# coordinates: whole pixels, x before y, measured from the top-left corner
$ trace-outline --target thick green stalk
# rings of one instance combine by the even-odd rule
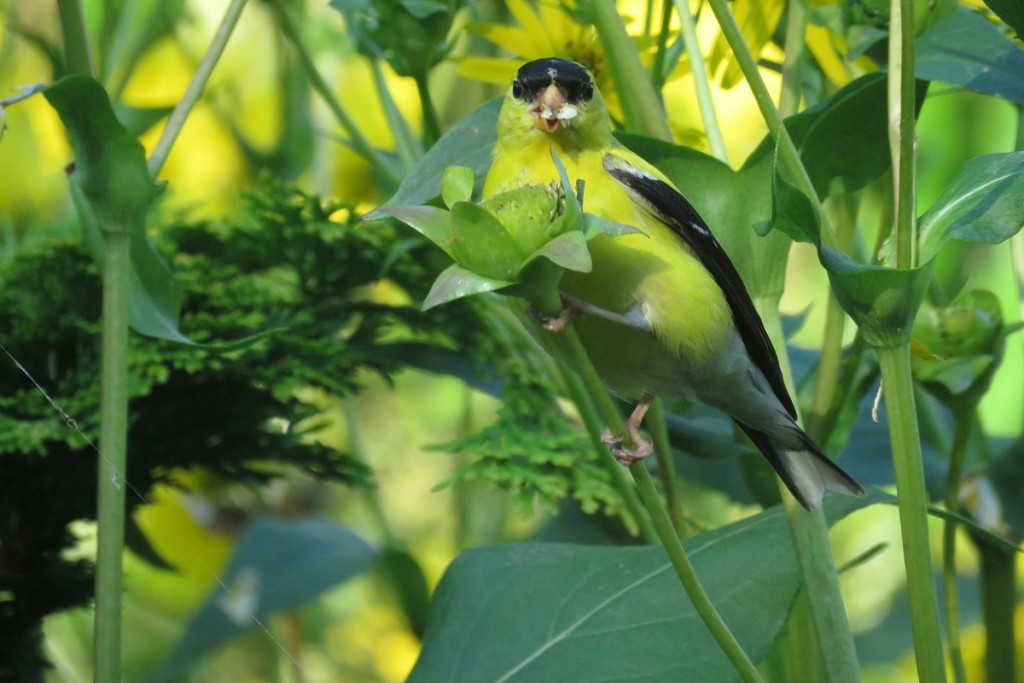
[[[943,582],[946,624],[950,659],[956,683],[966,683],[967,679],[961,646],[959,616],[959,597],[957,585],[956,550],[956,535],[958,523],[948,519],[944,521],[943,536]],[[949,468],[945,504],[948,511],[954,513],[960,513],[960,503],[959,498],[963,466],[974,414],[955,413],[953,441],[949,456]]]
[[[244,8],[248,0],[232,0],[227,9],[208,49],[199,64],[184,94],[171,113],[158,141],[147,163],[150,173],[154,177],[158,176],[169,155],[171,149],[189,114],[202,95],[212,73],[222,54]]]
[[[927,523],[928,496],[925,489],[921,450],[911,376],[909,343],[901,343],[894,347],[877,348],[885,390],[898,492],[898,499],[905,558],[905,564],[919,679],[926,683],[946,682],[945,663],[940,632]],[[911,268],[916,265],[915,174],[915,132],[914,31],[913,0],[892,0],[890,14],[888,94],[890,146],[893,158],[896,264],[897,268]]]
[[[612,456],[607,446],[602,441],[603,424],[589,395],[579,376],[570,371],[564,371],[562,375],[564,383],[579,412],[602,465],[611,477],[613,485],[622,497],[627,510],[635,522],[644,541],[651,544],[658,543],[658,535],[654,528],[649,515],[642,504],[635,486],[625,475],[624,469]]]
[[[897,268],[913,268],[916,264],[916,246],[917,240],[916,217],[915,144],[915,91],[914,68],[915,59],[914,40],[914,0],[892,0],[890,13],[888,90],[889,132],[890,147],[893,164],[894,192],[896,226],[895,230],[896,264]]]
[[[808,12],[808,0],[789,0],[787,6],[788,10],[785,31],[785,51],[782,69],[782,79],[779,106],[781,117],[787,117],[797,113],[802,97],[802,81],[804,58],[806,51],[805,37]]]
[[[905,343],[892,347],[876,347],[882,374],[898,493],[898,504],[917,666],[919,680],[923,683],[946,683],[943,647],[939,630],[939,617],[932,568],[927,519],[928,496],[924,484],[923,463],[911,374],[909,344]]]
[[[980,579],[982,595],[982,613],[986,636],[985,665],[986,683],[1001,683],[1005,681],[1017,681],[1015,633],[1016,581],[1016,553],[1003,547],[992,544],[979,538],[976,542],[980,557]]]
[[[635,463],[629,468],[639,490],[640,497],[651,516],[657,534],[694,608],[723,652],[746,683],[764,682],[758,671],[733,635],[704,590],[696,573],[677,537],[670,518],[658,495],[645,464],[641,461]],[[569,325],[557,337],[569,365],[578,375],[587,393],[593,401],[601,418],[617,436],[626,434],[624,421],[593,366],[573,327]],[[550,301],[539,302],[541,312],[557,311],[562,307],[557,295],[553,293]]]
[[[853,638],[846,614],[828,535],[828,526],[821,508],[809,511],[803,510],[784,486],[779,483],[797,556],[801,566],[808,598],[807,603],[822,657],[821,662],[827,681],[842,683],[860,680],[860,671]],[[776,299],[758,298],[755,304],[779,358],[785,380],[791,391],[794,384]]]
[[[279,0],[270,0],[269,5],[277,19],[282,32],[297,52],[302,67],[314,88],[320,95],[340,125],[349,135],[348,144],[359,154],[384,175],[386,181],[397,188],[401,175],[386,158],[373,147],[361,132],[336,98],[317,68],[311,55],[303,42],[298,29]]]
[[[131,274],[130,235],[127,231],[105,231],[102,267],[103,293],[102,323],[100,432],[97,489],[97,561],[95,583],[96,600],[94,638],[94,669],[96,683],[121,683],[121,665],[122,557],[124,546],[126,448],[128,402],[129,294]]]
[[[62,30],[66,64],[69,73],[80,73],[95,77],[95,69],[84,18],[84,14],[81,0],[58,0],[57,3]]]
[[[591,17],[606,54],[606,62],[611,72],[623,110],[626,128],[632,131],[671,141],[671,135],[662,105],[648,75],[641,62],[637,51],[626,30],[622,19],[613,0],[590,0]]]
[[[687,0],[675,0],[676,9],[680,17],[682,34],[694,82],[695,93],[711,152],[718,160],[728,163],[728,155],[715,110],[707,70],[696,31],[694,19],[690,12]]]
[[[677,537],[686,537],[686,527],[681,508],[678,493],[676,489],[676,473],[675,462],[672,454],[667,425],[663,405],[661,399],[655,399],[652,403],[645,419],[645,423],[650,434],[655,451],[659,475],[670,518],[675,529]]]

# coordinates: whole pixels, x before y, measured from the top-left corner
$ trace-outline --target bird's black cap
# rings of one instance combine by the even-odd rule
[[[562,58],[545,58],[525,63],[519,70],[513,85],[513,95],[518,99],[534,98],[550,84],[554,83],[563,91],[568,102],[574,104],[589,101],[593,96],[594,85],[586,69],[577,63]]]

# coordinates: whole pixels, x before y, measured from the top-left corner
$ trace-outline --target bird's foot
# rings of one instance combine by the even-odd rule
[[[542,328],[550,332],[557,333],[563,331],[573,319],[580,313],[580,309],[571,305],[566,305],[557,316],[549,316],[542,313],[532,306],[527,309],[529,315],[539,322]]]
[[[627,467],[654,454],[654,449],[650,443],[645,440],[639,432],[639,428],[654,398],[652,394],[645,393],[630,416],[625,422],[625,427],[630,440],[635,445],[632,449],[624,447],[624,438],[613,435],[610,429],[606,428],[601,437],[602,443],[608,445],[613,456],[619,462]]]
[[[635,445],[635,448],[627,448],[624,444],[624,438],[615,436],[609,429],[605,429],[601,438],[602,443],[608,446],[614,458],[621,464],[627,467],[652,455],[654,450],[650,443],[645,440],[638,434],[629,436]]]

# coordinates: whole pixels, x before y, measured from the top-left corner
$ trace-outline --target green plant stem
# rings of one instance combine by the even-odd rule
[[[806,417],[805,427],[809,435],[819,444],[825,444],[830,436],[845,395],[844,389],[849,387],[849,382],[840,384],[839,379],[842,369],[843,343],[846,315],[830,287],[826,304],[826,314],[823,340],[810,407]],[[836,196],[834,205],[837,209],[836,229],[840,247],[847,253],[854,253],[857,237],[856,204],[852,195],[843,193]]]
[[[415,73],[414,79],[417,87],[422,109],[424,132],[423,130],[424,146],[429,149],[441,136],[441,129],[436,110],[430,92],[427,71]]]
[[[269,0],[269,6],[272,10],[285,37],[292,44],[298,55],[300,63],[315,90],[319,93],[340,125],[349,135],[348,143],[352,149],[362,156],[378,171],[383,174],[385,182],[397,188],[402,174],[382,155],[370,144],[341,105],[318,70],[310,53],[306,48],[296,26],[279,0]]]
[[[958,523],[952,520],[945,520],[943,531],[943,582],[949,655],[956,683],[966,683],[967,679],[960,639],[959,610],[959,597],[957,585],[956,548],[956,535]],[[964,459],[973,421],[973,410],[966,414],[954,413],[954,430],[952,446],[950,452],[945,505],[948,511],[956,514],[960,512],[959,496]]]
[[[657,48],[650,72],[653,87],[660,97],[667,75],[665,71],[665,62],[667,43],[670,27],[673,2],[666,0],[663,3],[660,29],[657,41]]]
[[[688,2],[684,0],[675,0],[676,9],[680,17],[681,29],[693,79],[698,104],[711,152],[718,160],[728,163],[728,156],[714,106],[706,65],[696,31],[694,17],[690,14]]]
[[[843,683],[860,680],[860,672],[853,637],[846,614],[828,535],[828,526],[821,508],[809,511],[804,511],[785,487],[780,482],[780,488],[795,549],[803,573],[813,631],[813,635],[801,635],[817,638],[825,680]],[[755,303],[778,357],[788,387],[792,390],[794,384],[776,299],[758,298]]]
[[[802,79],[806,50],[805,36],[808,12],[808,0],[789,0],[787,7],[787,18],[785,30],[785,50],[782,68],[782,79],[779,103],[779,112],[782,117],[787,117],[797,113],[802,97]]]
[[[657,494],[652,478],[643,462],[637,462],[629,467],[639,489],[641,499],[652,515],[656,530],[674,568],[695,609],[722,650],[731,662],[743,681],[748,683],[763,682],[762,677],[720,616],[704,589],[688,557],[680,544],[670,520]]]
[[[122,559],[124,546],[126,449],[128,413],[129,291],[131,282],[130,235],[127,231],[105,231],[102,261],[103,296],[102,323],[100,432],[97,487],[97,556],[95,586],[94,670],[96,683],[119,683],[121,678]]]
[[[63,34],[63,43],[68,73],[80,73],[95,77],[95,69],[89,40],[84,18],[82,0],[56,0]]]
[[[980,577],[983,621],[986,635],[985,658],[986,683],[1000,683],[1006,681],[1017,681],[1015,625],[1016,589],[1016,553],[1003,547],[992,544],[983,539],[975,539],[980,556]]]
[[[911,373],[909,343],[903,343],[893,347],[876,347],[882,374],[898,494],[898,504],[918,675],[921,683],[946,683],[943,647],[939,630],[939,618],[932,569],[927,517],[928,498],[924,483],[923,463]]]
[[[655,399],[652,403],[644,421],[653,443],[658,466],[658,472],[664,494],[669,515],[677,536],[681,538],[686,536],[686,526],[680,506],[680,501],[676,486],[676,472],[675,463],[672,453],[662,399]]]
[[[658,535],[647,512],[642,504],[635,486],[626,476],[624,469],[612,456],[607,446],[601,440],[603,429],[602,422],[586,389],[578,375],[563,369],[562,376],[565,385],[578,410],[597,453],[602,466],[610,475],[613,485],[622,497],[627,510],[636,524],[641,536],[645,542],[653,544],[658,542]]]
[[[389,548],[401,548],[402,545],[393,531],[375,486],[363,490],[370,514],[384,545]],[[360,462],[366,463],[366,450],[359,426],[359,422],[350,401],[341,399],[340,406],[344,420],[352,457]]]
[[[416,137],[404,116],[394,100],[388,87],[380,61],[376,59],[369,59],[374,78],[374,82],[393,136],[397,150],[405,172],[409,172],[424,153],[423,145]]]
[[[614,0],[589,0],[590,15],[606,54],[606,62],[611,72],[623,110],[627,129],[671,142],[671,134],[666,119],[664,109],[647,72],[617,10]]]
[[[760,74],[756,61],[745,41],[726,0],[707,0],[747,82],[773,139],[778,143],[782,160],[797,188],[810,199],[815,210],[820,219],[822,240],[826,243],[832,245],[836,244],[836,239],[829,216],[825,211],[804,165]]]
[[[896,267],[901,268],[913,268],[916,264],[916,252],[917,236],[915,212],[916,208],[915,155],[915,92],[914,69],[915,60],[914,41],[914,0],[892,0],[890,14],[888,88],[889,131],[890,147],[893,165],[895,213],[895,239]]]
[[[644,26],[643,31],[643,35],[649,37],[651,34],[651,30],[653,23],[654,0],[645,0]]]
[[[645,464],[641,461],[630,466],[630,471],[637,485],[641,499],[650,514],[657,534],[694,608],[724,653],[745,682],[763,682],[762,677],[723,620],[704,590],[694,569],[680,543],[668,514],[658,495]],[[626,434],[624,421],[602,383],[573,327],[569,325],[557,335],[557,341],[562,347],[569,365],[578,375],[586,392],[593,401],[600,417],[617,436]],[[551,292],[549,300],[534,302],[544,314],[556,313],[562,308],[557,293]]]
[[[806,421],[806,428],[809,435],[819,444],[825,443],[831,431],[831,425],[835,421],[830,419],[840,406],[840,393],[839,379],[842,363],[842,342],[846,318],[844,311],[830,289],[826,305],[826,316],[824,334],[815,380],[814,389]]]
[[[171,149],[193,108],[200,98],[216,65],[223,53],[228,41],[248,0],[231,0],[229,5],[216,31],[209,47],[199,64],[184,94],[171,113],[156,145],[147,163],[151,176],[157,177],[165,164]]]

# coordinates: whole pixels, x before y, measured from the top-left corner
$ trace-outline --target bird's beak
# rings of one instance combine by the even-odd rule
[[[564,96],[558,87],[552,82],[538,98],[532,112],[535,118],[535,125],[540,129],[550,133],[569,127],[578,113],[577,107],[571,104],[566,103]]]

